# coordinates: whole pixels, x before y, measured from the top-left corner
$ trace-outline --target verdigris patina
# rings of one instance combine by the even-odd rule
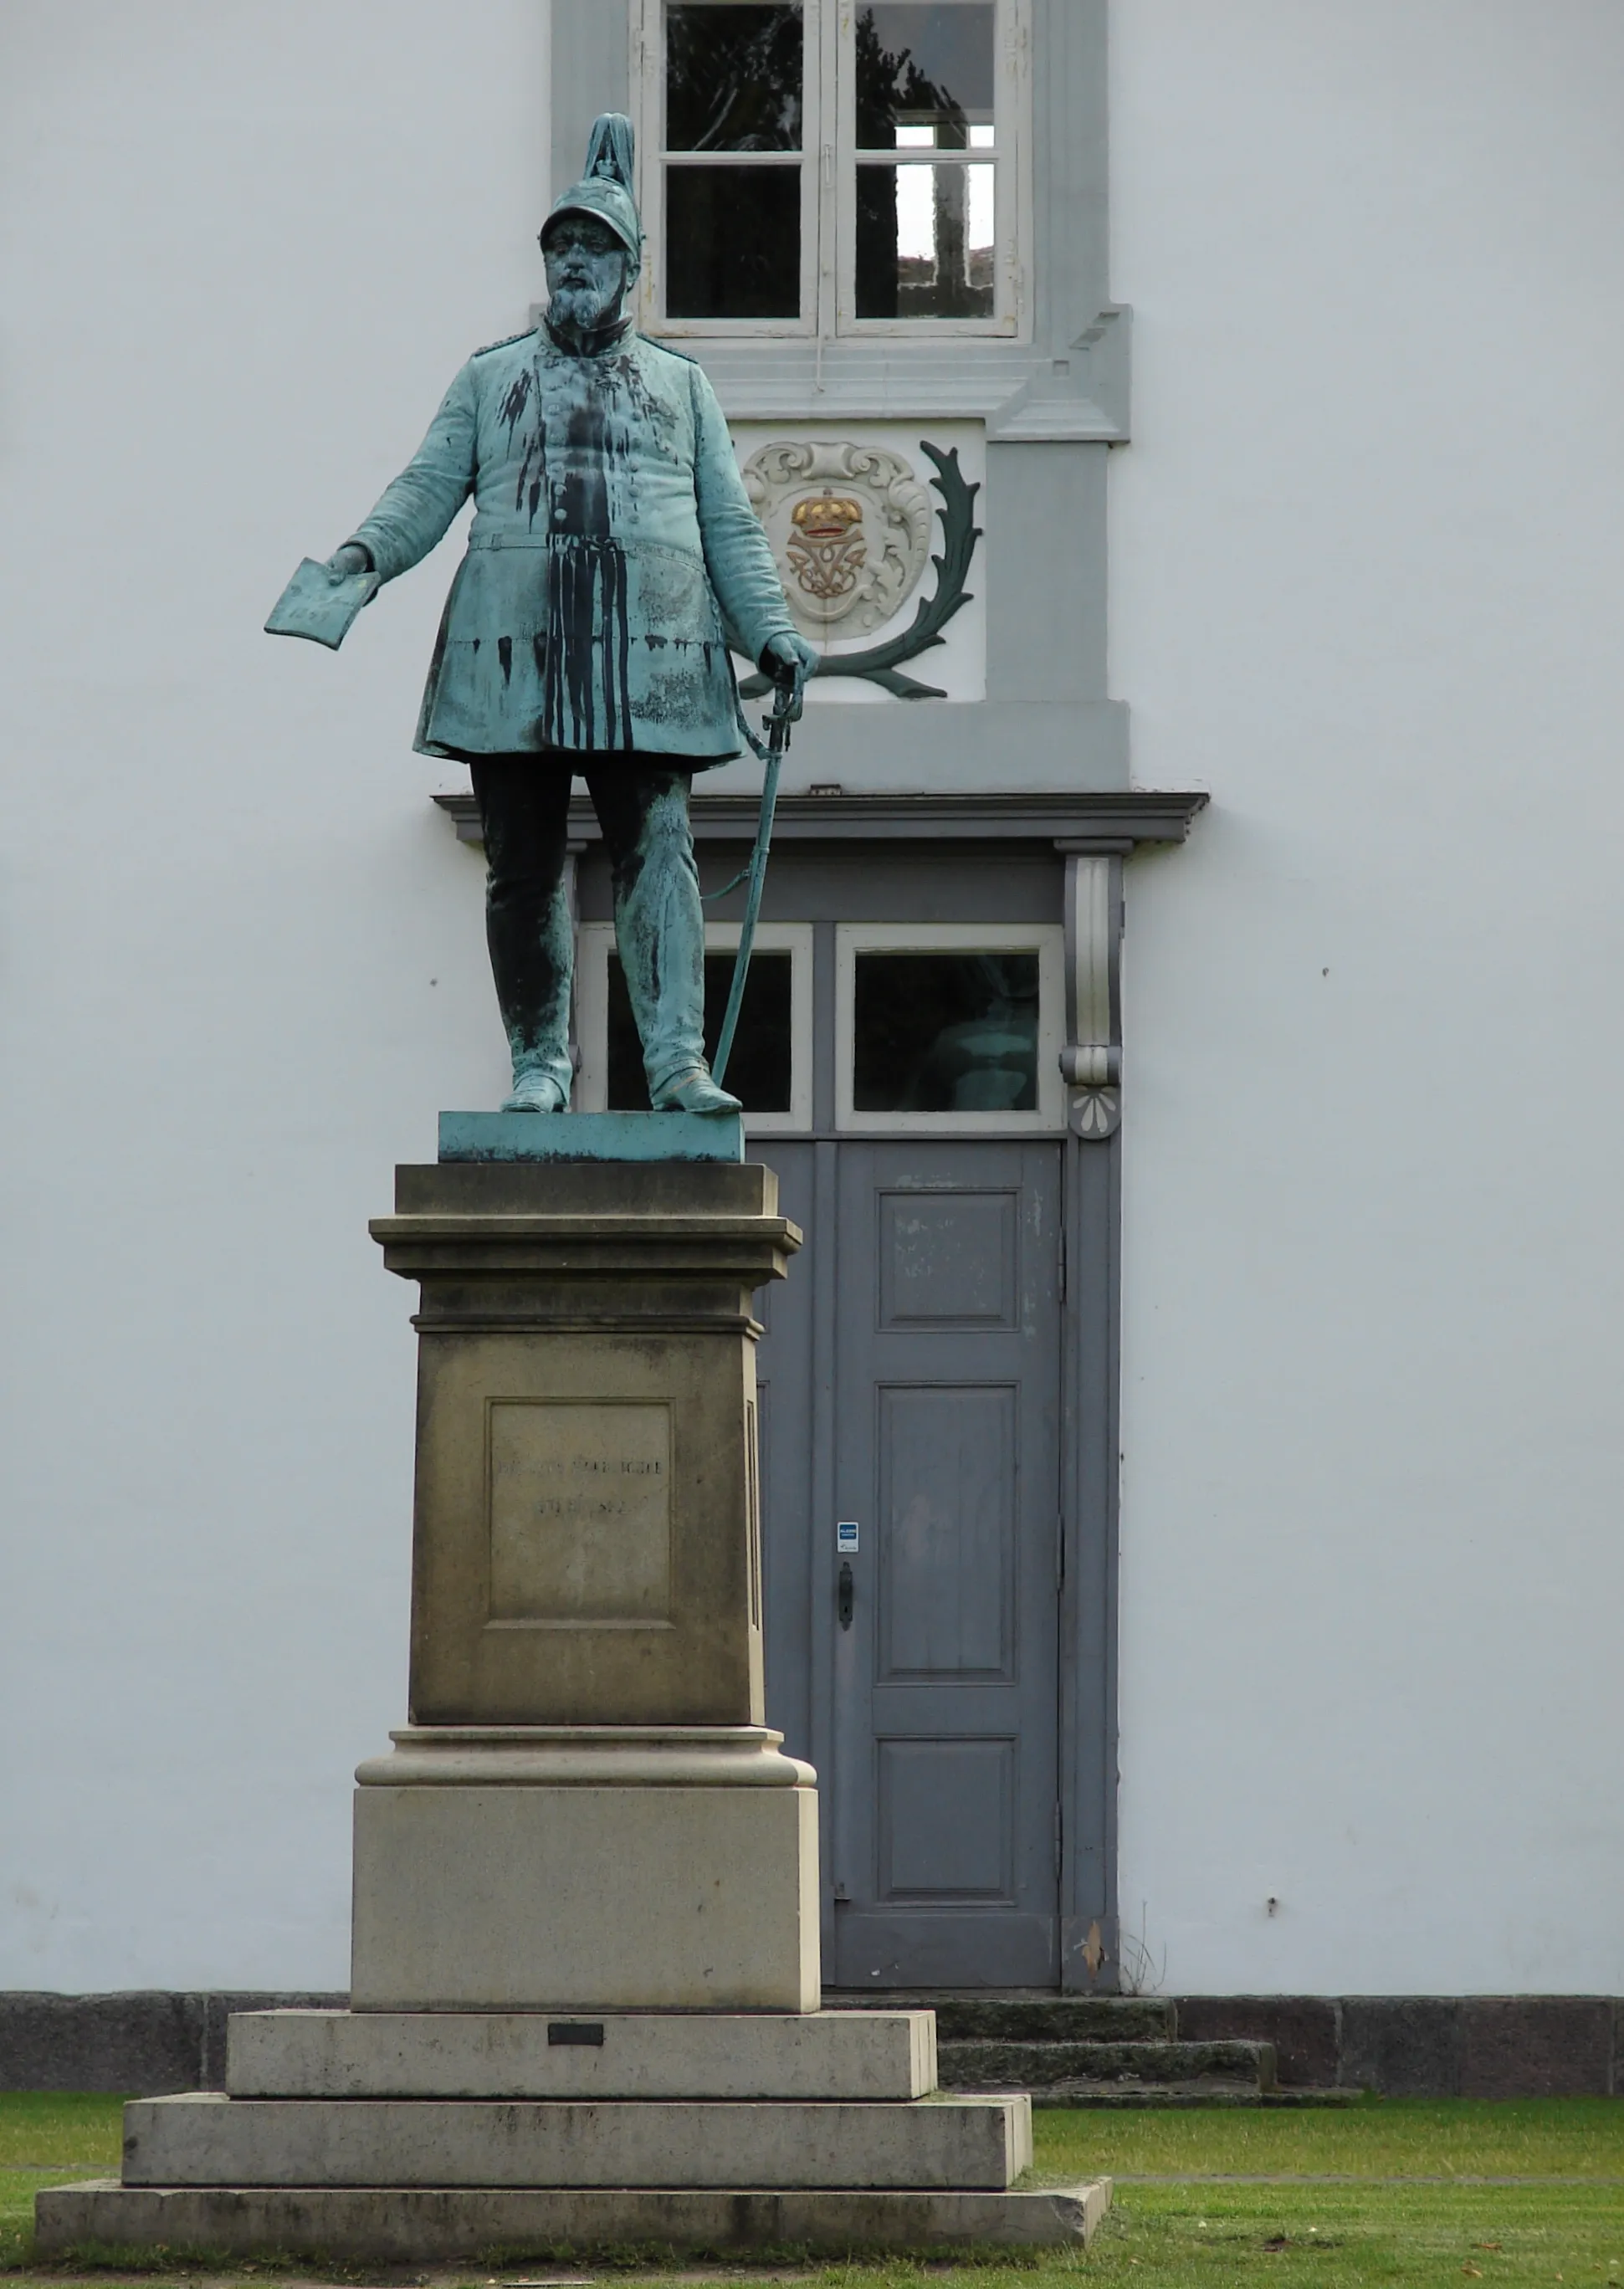
[[[415,746],[470,764],[488,853],[487,929],[496,989],[512,1053],[513,1089],[503,1110],[551,1112],[567,1107],[572,1075],[567,1036],[573,945],[564,881],[568,799],[573,773],[585,776],[612,865],[618,941],[655,1109],[732,1112],[738,1102],[712,1082],[703,1052],[703,920],[688,811],[692,775],[740,751],[732,650],[792,691],[791,714],[819,654],[795,629],[767,539],[751,508],[715,393],[694,362],[638,336],[623,306],[642,263],[629,122],[607,114],[594,127],[584,178],[556,203],[540,233],[550,300],[540,328],[475,353],[453,381],[420,451],[325,568],[336,591],[372,571],[387,583],[436,546],[471,492],[476,514],[434,648]]]

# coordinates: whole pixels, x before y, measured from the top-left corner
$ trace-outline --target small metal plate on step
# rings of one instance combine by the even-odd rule
[[[603,2022],[549,2022],[548,2029],[548,2046],[583,2046],[602,2047],[604,2041],[604,2027]]]

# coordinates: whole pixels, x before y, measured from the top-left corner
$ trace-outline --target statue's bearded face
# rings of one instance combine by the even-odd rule
[[[605,222],[589,214],[565,214],[550,226],[543,236],[542,244],[549,297],[549,315],[553,321],[587,334],[616,321],[632,275],[632,259],[624,244]]]

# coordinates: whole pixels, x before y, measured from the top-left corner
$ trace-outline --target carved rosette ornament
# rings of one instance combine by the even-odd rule
[[[771,542],[792,616],[804,633],[814,638],[866,634],[895,617],[917,585],[929,559],[935,504],[907,460],[885,449],[846,440],[779,440],[759,448],[743,466],[745,487]]]

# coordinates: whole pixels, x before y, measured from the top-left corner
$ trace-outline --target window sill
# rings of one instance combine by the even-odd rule
[[[819,342],[801,336],[717,336],[689,343],[687,354],[697,355],[731,420],[980,419],[993,442],[1124,443],[1129,435],[1129,312],[1114,307],[1103,312],[1060,357],[1035,345],[988,337],[842,336]]]
[[[1130,310],[1116,306],[1103,311],[1061,357],[1045,354],[1034,344],[987,335],[907,337],[892,333],[826,338],[820,345],[810,331],[763,325],[748,332],[644,331],[648,339],[672,347],[701,364],[730,420],[892,419],[966,419],[985,420],[992,442],[1124,443],[1128,440]],[[540,325],[546,305],[531,305],[529,324]]]

